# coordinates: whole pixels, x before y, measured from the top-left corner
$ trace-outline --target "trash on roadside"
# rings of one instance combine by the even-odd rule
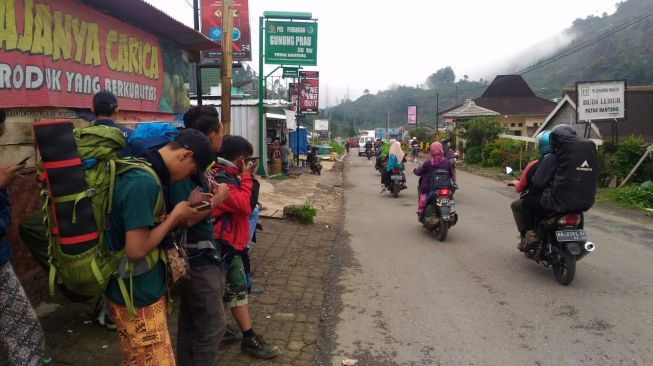
[[[344,359],[341,364],[343,365],[341,366],[353,366],[357,364],[358,362],[358,360],[354,359]]]
[[[92,321],[88,320],[86,321],[84,321],[83,324],[85,325],[92,324]]]
[[[73,333],[73,330],[69,329],[66,331],[69,333]]]
[[[110,347],[107,345],[102,345],[102,349],[106,349]]]
[[[271,319],[271,315],[266,315],[265,318],[267,319]]]

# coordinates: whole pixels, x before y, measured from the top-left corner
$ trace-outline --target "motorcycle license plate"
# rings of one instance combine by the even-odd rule
[[[453,204],[453,200],[442,198],[441,198],[437,200],[437,203],[441,206],[452,206]]]
[[[402,176],[400,175],[392,175],[391,178],[392,181],[397,180],[401,181],[402,180]]]
[[[570,242],[585,241],[587,240],[587,236],[584,230],[566,230],[562,231],[555,231],[557,242]]]

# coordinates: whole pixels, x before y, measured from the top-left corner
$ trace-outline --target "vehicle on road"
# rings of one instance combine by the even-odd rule
[[[405,185],[406,179],[405,174],[398,168],[394,168],[390,173],[390,179],[389,186],[386,187],[391,194],[396,198],[397,198],[400,191],[407,188],[406,183]]]
[[[307,155],[307,160],[311,173],[314,174],[321,175],[321,173],[322,167],[317,154],[317,148],[313,146]]]
[[[365,150],[365,156],[366,156],[369,161],[373,155],[373,148],[371,147],[367,147]]]
[[[595,250],[597,245],[587,240],[587,235],[584,229],[584,212],[576,211],[564,213],[552,213],[540,220],[537,226],[537,236],[540,241],[527,248],[524,252],[525,256],[547,267],[551,266],[556,280],[562,285],[569,285],[575,278],[576,262]],[[528,193],[524,192],[521,197]],[[507,185],[512,186],[513,182]]]
[[[369,142],[374,143],[374,137],[372,136],[363,136],[359,138],[358,143],[358,155],[362,157],[365,153],[366,149],[366,144]]]
[[[424,209],[419,219],[424,227],[435,234],[439,241],[445,241],[449,229],[457,223],[458,217],[455,206],[455,201],[453,197],[455,190],[450,178],[448,171],[438,169],[433,172],[431,176],[430,191],[427,195]]]

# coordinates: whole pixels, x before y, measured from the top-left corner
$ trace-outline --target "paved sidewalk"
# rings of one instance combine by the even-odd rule
[[[322,177],[310,176],[303,184],[284,187],[285,181],[275,182],[275,192],[297,191],[301,185],[304,199],[319,209],[316,225],[303,225],[293,221],[265,218],[261,220],[263,231],[257,233],[258,241],[251,253],[254,280],[266,287],[262,294],[251,296],[250,310],[256,332],[275,344],[283,351],[283,355],[273,360],[257,360],[241,354],[239,344],[224,346],[220,354],[219,365],[316,365],[319,319],[324,304],[332,246],[336,238],[335,224],[340,216],[342,197],[342,167],[337,165],[334,169],[323,172]],[[53,357],[56,365],[83,365],[104,366],[119,364],[120,352],[116,333],[92,324],[93,303],[73,304],[61,298],[58,304],[42,304],[37,311],[46,334],[47,354]],[[170,333],[176,342],[177,316],[176,309],[169,319]],[[229,322],[233,324],[233,319],[228,315]],[[262,195],[261,199],[264,204],[266,198]],[[317,183],[308,185],[308,180]],[[304,176],[297,178],[298,183]]]

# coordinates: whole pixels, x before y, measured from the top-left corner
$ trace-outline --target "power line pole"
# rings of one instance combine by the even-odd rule
[[[390,115],[390,111],[387,112],[387,116],[386,133],[386,139],[389,139],[389,129]]]
[[[222,9],[222,28],[221,43],[222,47],[221,62],[221,80],[222,84],[221,103],[221,119],[225,135],[230,133],[230,116],[232,73],[232,67],[233,55],[232,51],[233,37],[233,21],[232,0],[223,0]]]
[[[195,77],[196,87],[197,105],[200,106],[202,105],[202,94],[201,71],[200,65],[201,59],[201,51],[198,59],[195,64]],[[193,0],[194,22],[194,28],[196,31],[200,31],[199,18],[199,0]]]
[[[435,116],[436,122],[436,138],[439,131],[439,115],[438,117],[439,111],[439,93],[440,92],[436,91],[436,112]]]

